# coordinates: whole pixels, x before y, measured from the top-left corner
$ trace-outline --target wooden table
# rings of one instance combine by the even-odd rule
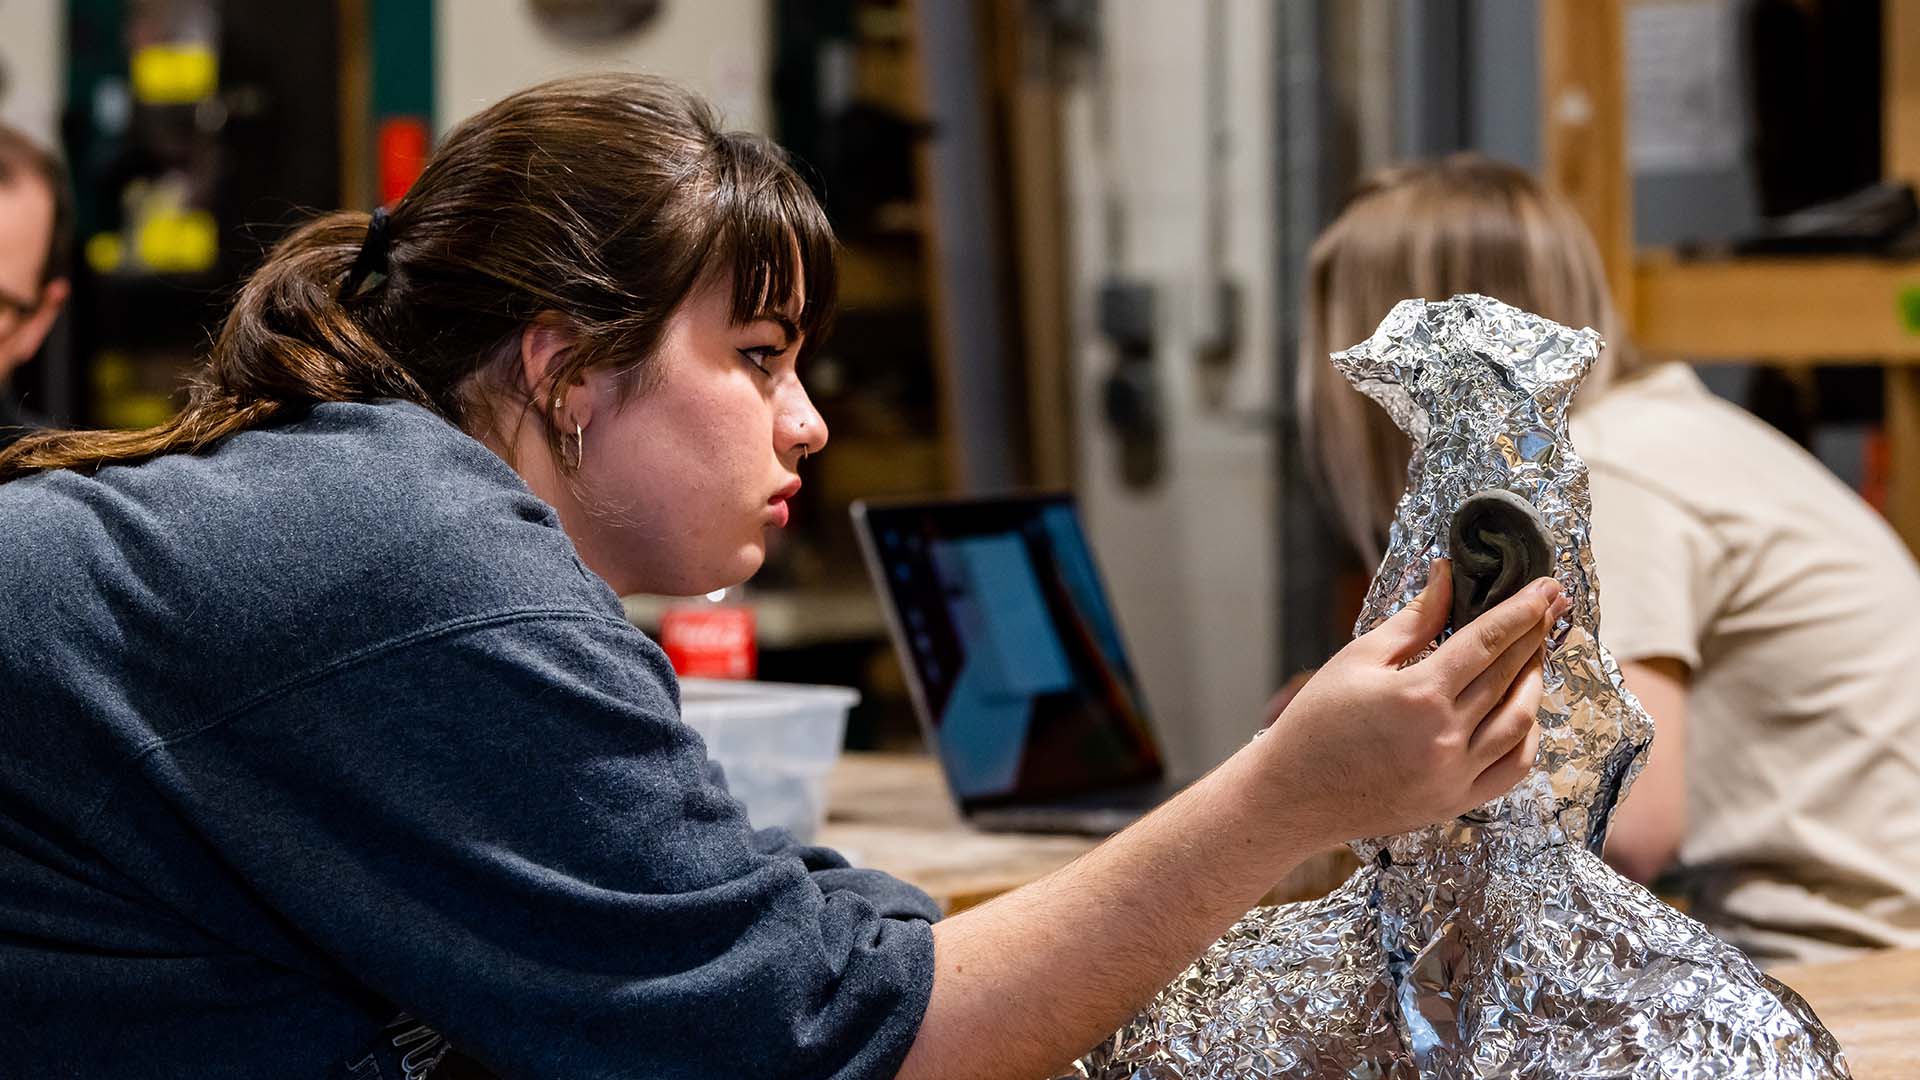
[[[1876,953],[1857,960],[1776,969],[1770,973],[1800,993],[1838,1039],[1848,1058],[1855,1080],[1910,1080],[1920,1076],[1920,949]]]
[[[964,824],[955,813],[936,762],[923,754],[846,754],[831,780],[828,824],[818,838],[859,864],[879,868],[923,888],[951,913],[972,906],[1058,869],[1095,846],[1095,838],[977,832]],[[1857,1080],[1920,1080],[1920,951],[1898,951],[1842,962],[1780,969],[1771,973],[1803,995],[1841,1042]],[[1356,863],[1344,847],[1310,863],[1275,889],[1268,899],[1277,902],[1320,895],[1344,879]]]
[[[818,841],[839,851],[857,865],[877,868],[924,889],[950,913],[960,911],[1050,873],[1092,849],[1099,841],[1093,837],[979,832],[965,825],[956,814],[936,760],[927,755],[851,753],[844,756],[830,779],[828,822]]]
[[[1097,837],[981,832],[962,823],[953,806],[936,760],[927,755],[851,753],[844,756],[830,780],[828,822],[818,839],[860,865],[883,870],[929,892],[949,914],[966,909],[1052,872],[1098,845]],[[1279,903],[1322,896],[1345,879],[1358,863],[1345,847],[1307,861],[1269,894],[1266,902]]]

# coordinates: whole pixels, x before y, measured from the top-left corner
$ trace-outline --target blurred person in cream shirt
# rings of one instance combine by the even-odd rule
[[[1309,261],[1300,399],[1305,436],[1335,518],[1361,558],[1376,559],[1405,481],[1408,445],[1383,412],[1335,375],[1325,355],[1364,339],[1399,299],[1484,293],[1568,325],[1598,328],[1610,345],[1574,402],[1572,441],[1589,466],[1603,639],[1658,727],[1648,763],[1614,819],[1606,856],[1621,872],[1682,898],[1693,915],[1765,964],[1825,960],[1880,947],[1920,947],[1920,702],[1910,686],[1920,667],[1920,569],[1887,523],[1807,452],[1749,414],[1711,394],[1687,366],[1637,357],[1616,323],[1597,252],[1577,213],[1521,170],[1473,154],[1376,173],[1320,238]]]

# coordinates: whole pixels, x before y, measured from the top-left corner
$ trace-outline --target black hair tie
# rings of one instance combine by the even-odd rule
[[[385,206],[379,206],[372,211],[365,238],[353,265],[341,287],[342,297],[357,296],[380,283],[387,275],[390,243],[389,228],[390,215]]]

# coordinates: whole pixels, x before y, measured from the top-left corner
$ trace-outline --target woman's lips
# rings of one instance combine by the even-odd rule
[[[798,477],[792,479],[769,498],[769,505],[772,509],[775,527],[785,527],[790,519],[790,510],[788,503],[801,489],[802,483]]]
[[[794,513],[787,506],[787,501],[801,493],[801,479],[794,477],[783,484],[766,503],[774,512],[774,528],[787,528],[787,520]]]

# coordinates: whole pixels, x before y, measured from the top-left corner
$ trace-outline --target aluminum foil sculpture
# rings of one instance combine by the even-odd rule
[[[1389,412],[1416,447],[1386,553],[1355,632],[1380,624],[1420,591],[1432,559],[1446,553],[1456,512],[1479,492],[1507,491],[1529,503],[1550,544],[1550,565],[1573,602],[1548,653],[1537,765],[1515,790],[1457,819],[1405,834],[1354,843],[1364,865],[1341,887],[1320,901],[1254,910],[1128,1024],[1079,1063],[1073,1075],[1101,1080],[1213,1080],[1291,1077],[1447,1080],[1467,1078],[1656,1077],[1844,1078],[1849,1074],[1838,1046],[1800,998],[1708,931],[1609,869],[1598,856],[1610,814],[1639,770],[1653,727],[1598,638],[1598,588],[1590,542],[1587,470],[1567,437],[1570,400],[1603,345],[1593,330],[1572,330],[1483,296],[1464,296],[1442,303],[1403,301],[1368,341],[1332,358],[1339,371]]]

